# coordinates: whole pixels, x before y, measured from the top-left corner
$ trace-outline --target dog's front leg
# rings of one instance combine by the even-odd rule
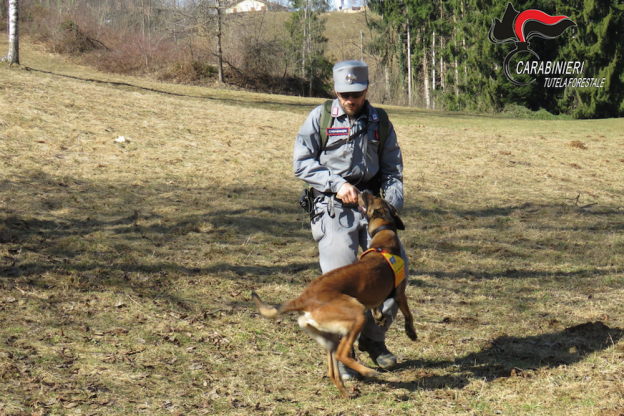
[[[405,292],[406,286],[406,281],[404,280],[399,286],[396,293],[395,300],[399,306],[400,309],[405,318],[405,328],[407,336],[413,341],[416,341],[418,337],[414,325],[414,320],[408,304],[407,297]]]

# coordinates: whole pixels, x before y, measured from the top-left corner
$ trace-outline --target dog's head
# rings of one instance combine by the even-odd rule
[[[369,223],[369,232],[373,232],[375,230],[370,227],[377,227],[383,224],[391,224],[395,226],[397,230],[405,230],[405,227],[402,221],[397,214],[396,209],[382,198],[376,197],[368,191],[363,191],[358,196],[358,203],[360,212],[365,215]],[[381,219],[373,224],[374,219]]]

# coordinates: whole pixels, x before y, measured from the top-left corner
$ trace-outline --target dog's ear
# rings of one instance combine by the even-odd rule
[[[397,230],[405,230],[405,227],[402,221],[398,215],[396,209],[392,205],[388,203],[389,210],[393,220],[394,220]]]
[[[402,221],[398,215],[394,215],[393,218],[395,222],[397,230],[405,230],[405,227]]]

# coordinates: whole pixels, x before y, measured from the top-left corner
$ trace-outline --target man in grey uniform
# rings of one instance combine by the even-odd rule
[[[336,64],[333,69],[334,87],[337,96],[331,107],[332,124],[327,128],[327,141],[323,149],[321,143],[320,124],[323,106],[316,107],[310,114],[296,137],[293,165],[295,176],[308,184],[314,197],[314,202],[311,226],[313,237],[319,244],[320,266],[323,273],[351,264],[357,260],[358,246],[366,251],[371,238],[367,230],[367,221],[357,208],[357,197],[359,192],[367,189],[379,195],[380,191],[384,198],[398,211],[403,207],[402,158],[395,131],[391,124],[380,159],[379,139],[380,117],[377,111],[366,99],[368,88],[368,66],[362,61],[344,61]],[[390,369],[396,365],[396,358],[385,346],[385,334],[398,313],[398,306],[392,298],[383,303],[382,311],[387,320],[384,328],[376,325],[369,312],[367,322],[358,342],[359,350],[368,352],[372,360],[383,369]],[[340,371],[344,379],[353,379],[357,373],[341,364]],[[408,274],[407,259],[402,246],[401,255],[405,261],[406,279]]]

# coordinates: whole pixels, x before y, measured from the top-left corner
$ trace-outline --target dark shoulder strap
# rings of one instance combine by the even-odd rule
[[[322,115],[320,121],[320,129],[321,143],[320,152],[325,148],[327,141],[327,128],[331,127],[333,123],[333,118],[334,118],[331,114],[333,100],[327,100],[323,105]]]
[[[380,108],[376,108],[377,113],[379,117],[379,138],[378,155],[381,162],[382,153],[385,146],[386,140],[389,134],[390,126],[389,118],[385,110]]]

